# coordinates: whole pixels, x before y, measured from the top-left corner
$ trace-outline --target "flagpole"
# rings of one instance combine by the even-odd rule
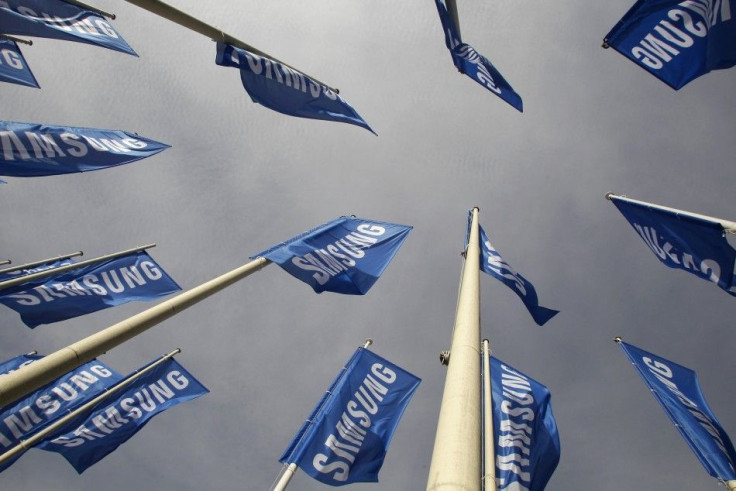
[[[158,324],[270,264],[269,260],[262,256],[248,263],[165,301],[53,353],[35,362],[4,376],[0,385],[0,408],[5,406],[34,391],[64,374],[89,361]]]
[[[427,490],[451,489],[468,491],[480,490],[481,484],[480,389],[480,296],[479,265],[480,256],[478,215],[479,210],[476,206],[472,211],[472,218],[468,243],[466,251],[448,366],[428,479]]]
[[[270,491],[284,491],[287,487],[294,475],[298,467],[298,465],[295,461],[283,466],[281,471],[277,478],[277,482],[271,487]],[[344,374],[344,368],[328,390],[328,392],[336,385]],[[372,339],[368,338],[363,343],[362,348],[366,349],[373,343]],[[321,408],[325,404],[315,409],[312,415],[318,413]]]
[[[736,222],[691,212],[647,202],[629,198],[609,192],[604,197],[610,201],[615,199],[651,208],[700,219],[718,223],[723,227],[725,232],[736,234]]]
[[[339,91],[295,68],[237,39],[215,27],[209,25],[196,18],[189,15],[159,0],[124,0],[130,3],[191,30],[199,33],[207,37],[216,42],[220,42],[234,46],[277,62],[307,76],[314,81],[327,87],[335,93],[339,93]]]
[[[21,441],[11,449],[0,455],[0,466],[16,456],[21,454],[26,450],[32,447],[76,417],[85,413],[90,410],[95,406],[124,389],[132,382],[140,378],[171,358],[182,351],[178,348],[163,356],[145,368],[124,379],[109,389],[105,389],[102,393],[78,408],[68,413],[40,431],[34,434],[27,439]]]
[[[0,290],[8,288],[31,281],[55,275],[59,273],[80,268],[133,253],[155,247],[157,244],[150,244],[137,247],[87,260],[42,271],[3,281],[0,281]]]
[[[1,262],[0,260],[0,265],[5,265],[10,264],[13,262],[10,260],[2,260]],[[13,270],[16,268],[11,269]]]
[[[493,429],[493,422],[491,377],[490,360],[491,354],[490,343],[488,339],[483,339],[483,370],[484,424],[484,467],[483,482],[485,491],[496,491],[495,468],[495,443]]]
[[[27,269],[35,267],[43,264],[71,258],[80,256],[84,255],[82,250],[69,254],[61,255],[50,258],[32,262],[20,265],[13,267],[0,270],[0,274],[4,274],[10,272],[23,269]],[[0,263],[0,265],[6,264],[8,263]]]

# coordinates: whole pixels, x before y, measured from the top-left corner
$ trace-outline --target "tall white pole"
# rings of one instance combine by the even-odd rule
[[[468,246],[466,250],[448,366],[428,480],[427,490],[479,491],[481,487],[481,458],[480,395],[481,391],[480,340],[480,292],[479,269],[480,252],[479,245],[478,207],[472,209],[472,218]]]
[[[484,425],[484,467],[483,482],[485,491],[496,491],[495,470],[495,444],[493,428],[492,394],[490,360],[491,354],[490,343],[488,339],[483,339],[483,371]]]
[[[700,214],[660,205],[643,201],[632,199],[609,192],[604,197],[610,201],[619,200],[669,212],[715,222],[721,224],[725,231],[732,233],[736,233],[736,222]]]
[[[112,326],[107,328],[4,376],[0,385],[0,407],[4,407],[79,366],[103,354],[111,349],[238,281],[261,269],[271,262],[265,258],[260,257],[244,265],[176,296]]]

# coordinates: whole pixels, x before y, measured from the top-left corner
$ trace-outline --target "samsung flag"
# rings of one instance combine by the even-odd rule
[[[0,409],[0,453],[4,453],[74,409],[78,408],[121,380],[122,376],[96,359],[84,364],[13,404]],[[43,357],[32,355],[21,355],[0,365],[0,374],[8,374]],[[0,466],[0,470],[7,468],[20,456]],[[2,375],[0,375],[0,385],[2,382]]]
[[[38,444],[39,449],[61,453],[79,473],[99,461],[133,436],[148,423],[151,418],[169,408],[183,402],[197,398],[209,392],[205,387],[172,358],[134,382],[112,401],[106,401],[97,406],[90,414],[66,428],[65,432],[58,432],[52,437]]]
[[[340,96],[328,87],[313,80],[305,75],[278,62],[270,59],[227,44],[217,43],[216,65],[239,68],[243,85],[253,101],[278,112],[293,116],[354,124],[375,133],[355,110]]]
[[[455,65],[460,72],[465,74],[478,83],[501,98],[519,111],[523,111],[522,99],[491,63],[488,59],[481,55],[471,46],[461,41],[459,30],[448,10],[445,0],[435,0],[444,32],[446,44]]]
[[[497,359],[492,357],[491,361],[494,443],[496,462],[496,483],[499,491],[543,491],[547,483],[557,466],[560,456],[560,443],[556,424],[552,410],[549,390],[541,384]]]
[[[353,217],[340,217],[334,220],[255,255],[250,258],[264,257],[278,264],[292,275],[308,284],[318,293],[328,291],[345,294],[365,294],[379,278],[408,235],[413,227]]]
[[[338,486],[356,482],[376,482],[391,439],[402,415],[421,380],[408,372],[366,349],[359,348],[300,430],[280,459],[281,463],[295,463],[308,475],[326,484]]]
[[[0,33],[39,37],[80,42],[103,47],[137,56],[135,52],[111,25],[103,17],[98,14],[62,0],[0,0]]]
[[[18,47],[16,42],[0,35],[0,82],[6,82],[38,88],[40,88],[35,78]]]
[[[34,177],[91,171],[130,163],[156,154],[166,149],[168,145],[145,138],[133,133],[115,130],[58,126],[6,121],[0,121],[0,175],[19,177]]]
[[[39,325],[61,321],[132,301],[143,301],[152,300],[179,291],[180,287],[165,272],[146,252],[142,251],[102,262],[63,272],[49,278],[0,290],[0,302],[18,312],[26,325],[33,328]]]
[[[736,479],[734,464],[736,460],[736,453],[728,436],[721,427],[708,405],[700,389],[696,373],[685,367],[623,342],[618,338],[616,339],[637,371],[707,471],[713,477],[727,481]]]
[[[541,326],[557,314],[558,310],[553,310],[539,305],[537,294],[534,286],[507,263],[503,259],[500,255],[494,248],[487,237],[485,231],[480,226],[480,249],[481,253],[480,264],[480,269],[491,276],[498,279],[511,289],[519,296],[533,318],[536,324]]]
[[[729,68],[736,64],[736,21],[733,16],[736,12],[736,0],[638,0],[608,34],[604,41],[604,47],[610,46],[673,88],[679,89],[692,80],[712,70]]]
[[[671,268],[685,270],[701,278],[712,282],[732,295],[736,296],[734,284],[734,265],[736,258],[736,251],[728,244],[723,227],[720,223],[684,213],[679,213],[641,202],[637,202],[608,195],[615,205],[661,262]]]
[[[7,273],[0,273],[0,283],[6,281],[28,275],[57,268],[66,265],[73,264],[74,260],[70,258],[66,258],[47,263],[41,264],[31,268],[21,269],[5,272]],[[43,283],[45,279],[40,279],[33,282],[34,284],[39,283]]]

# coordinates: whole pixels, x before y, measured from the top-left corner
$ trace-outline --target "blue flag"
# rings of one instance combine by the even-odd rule
[[[74,260],[70,258],[58,260],[47,263],[41,264],[31,268],[20,269],[0,274],[0,282],[1,282],[44,271],[66,265],[73,264]],[[46,280],[39,280],[41,283]]]
[[[446,45],[451,54],[453,62],[459,71],[465,74],[478,83],[501,98],[519,111],[523,113],[523,104],[521,98],[487,58],[481,55],[471,46],[462,42],[458,27],[448,11],[445,0],[435,0],[445,36]]]
[[[301,73],[278,62],[227,44],[217,43],[216,65],[239,68],[243,85],[253,101],[278,112],[293,116],[354,124],[375,133],[355,110],[340,96],[328,87],[313,80]]]
[[[0,121],[0,175],[19,177],[34,177],[91,171],[130,163],[157,154],[170,146],[128,132],[113,130],[45,125],[31,123]]]
[[[280,459],[281,463],[295,463],[307,474],[319,481],[332,486],[338,486],[356,482],[376,482],[391,439],[402,415],[421,380],[408,372],[366,349],[359,348],[292,441]]]
[[[124,256],[60,273],[58,275],[0,290],[0,302],[18,312],[26,325],[33,328],[39,325],[61,321],[133,301],[149,301],[179,291],[180,287],[165,272],[147,253],[142,251]]]
[[[353,217],[339,217],[332,221],[252,256],[251,258],[264,257],[278,264],[293,276],[308,284],[318,293],[328,291],[345,294],[365,294],[379,278],[408,235],[413,227]]]
[[[197,398],[209,392],[205,387],[172,358],[134,382],[112,401],[108,400],[101,403],[91,413],[71,424],[62,432],[58,432],[52,437],[38,444],[38,448],[62,454],[80,474],[112,452],[142,429],[154,416],[180,403]]]
[[[98,360],[94,360],[82,365],[20,400],[0,409],[0,454],[8,451],[21,442],[92,399],[121,380],[122,376]],[[8,374],[43,357],[33,355],[21,355],[0,365],[0,374]],[[12,460],[0,465],[0,472],[10,466],[20,455]]]
[[[38,84],[15,41],[5,38],[0,35],[0,81],[39,88]]]
[[[617,339],[623,350],[639,374],[676,427],[711,476],[727,481],[736,479],[734,464],[736,460],[736,453],[730,440],[709,407],[699,387],[697,375],[694,371],[670,361],[621,341]]]
[[[103,47],[137,56],[135,52],[112,26],[103,17],[98,14],[62,0],[1,0],[0,5],[0,34],[22,35],[80,42]]]
[[[499,491],[512,490],[543,491],[546,485],[557,466],[560,456],[560,443],[557,428],[550,401],[550,392],[545,386],[500,361],[492,356],[491,360],[492,396],[495,456],[496,460],[496,483]]]
[[[736,288],[734,284],[734,265],[736,258],[736,251],[727,243],[723,226],[717,222],[648,205],[625,200],[612,196],[611,200],[661,262],[671,268],[685,270],[703,279],[711,281],[730,294],[736,296]]]
[[[736,12],[736,0],[638,0],[634,5],[606,36],[604,46],[610,46],[673,88],[678,90],[692,80],[712,70],[729,68],[736,64],[736,20],[733,16]]]
[[[494,248],[487,237],[485,231],[480,226],[480,270],[499,280],[516,293],[525,305],[537,325],[542,326],[559,312],[539,305],[537,294],[534,286],[507,263],[503,259],[500,255]],[[466,243],[468,239],[466,236]]]

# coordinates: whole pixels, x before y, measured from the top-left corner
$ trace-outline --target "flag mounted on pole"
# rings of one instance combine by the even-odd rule
[[[77,5],[60,0],[3,0],[0,4],[0,33],[5,34],[30,36],[80,42],[94,45],[137,56],[135,52],[105,18],[97,12],[83,8]]]
[[[611,47],[676,90],[698,77],[713,70],[731,68],[736,62],[736,0],[638,0],[605,37],[603,47]]]
[[[516,293],[522,301],[531,315],[537,325],[542,326],[549,320],[556,315],[559,311],[540,306],[535,288],[531,283],[518,273],[507,263],[503,259],[498,252],[494,249],[482,227],[480,227],[480,248],[481,252],[480,265],[482,271],[499,280]]]
[[[499,490],[524,489],[530,491],[543,491],[546,485],[557,466],[560,456],[560,442],[556,424],[551,405],[549,390],[543,385],[492,356],[491,366],[493,419],[495,440],[496,470],[496,482]]]
[[[234,67],[240,70],[242,84],[254,102],[281,113],[298,117],[348,123],[362,127],[376,134],[357,112],[335,91],[300,72],[272,59],[231,45],[217,42],[216,65]]]
[[[18,312],[26,325],[33,328],[39,325],[61,321],[133,301],[149,301],[173,293],[181,289],[175,281],[144,251],[138,251],[124,256],[79,268],[61,272],[57,275],[4,289],[0,289],[0,303]]]
[[[78,367],[43,387],[10,405],[0,408],[0,454],[4,453],[68,413],[81,406],[121,380],[121,375],[98,360],[93,360]],[[35,362],[43,357],[35,355],[22,355],[0,364],[0,374],[5,374]],[[0,465],[0,472],[8,467],[23,454],[19,454],[14,458]]]
[[[454,0],[435,0],[445,36],[446,45],[451,54],[453,62],[459,71],[467,75],[479,84],[505,101],[520,112],[523,112],[523,103],[521,98],[488,59],[481,55],[471,46],[461,41],[459,25],[456,23],[457,13]],[[448,3],[451,3],[453,16],[448,10]]]
[[[20,122],[0,121],[0,175],[18,177],[34,177],[91,171],[130,163],[156,154],[166,149],[168,145],[126,131],[47,125]]]
[[[706,402],[698,383],[697,374],[690,369],[626,343],[619,338],[614,339],[618,343],[640,376],[707,471],[711,476],[724,481],[736,480],[736,453],[730,440]]]
[[[180,403],[197,398],[210,391],[172,358],[170,358],[134,382],[112,401],[108,400],[102,403],[91,413],[83,416],[39,444],[37,448],[62,454],[80,474],[112,452],[142,429],[154,416]],[[121,384],[127,383],[124,379]]]
[[[7,82],[30,87],[40,88],[34,76],[24,58],[16,42],[0,35],[0,82]]]
[[[730,294],[736,296],[736,286],[734,286],[734,267],[736,260],[736,251],[729,244],[724,234],[736,232],[736,223],[630,199],[610,193],[606,197],[610,199],[661,262],[670,268],[684,270],[701,278],[712,282]]]
[[[308,419],[296,435],[280,459],[283,464],[296,464],[306,473],[315,479],[328,485],[337,486],[358,482],[376,482],[391,439],[403,413],[421,380],[385,359],[363,348],[358,348]]]
[[[390,262],[413,227],[385,222],[343,216],[259,253],[250,258],[263,257],[279,265],[293,276],[308,284],[318,293],[328,291],[345,294],[365,294],[378,279]]]

